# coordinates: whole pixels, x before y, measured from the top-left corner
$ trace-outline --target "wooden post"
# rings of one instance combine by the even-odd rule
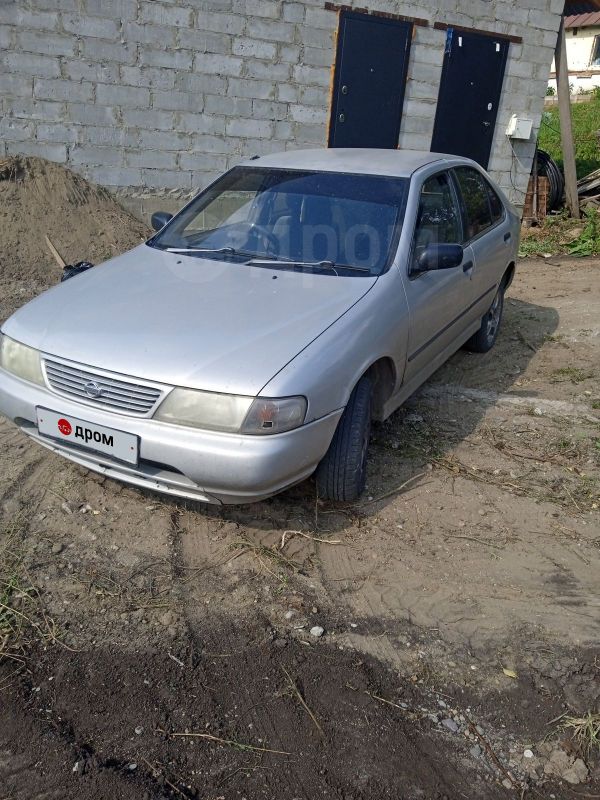
[[[564,16],[561,20],[555,52],[555,59],[558,101],[565,182],[565,189],[567,206],[572,217],[580,218],[576,171],[575,154],[572,126],[568,68],[564,22]]]
[[[537,147],[534,154],[532,175],[533,179],[532,215],[534,221],[539,221],[538,216],[538,166]]]

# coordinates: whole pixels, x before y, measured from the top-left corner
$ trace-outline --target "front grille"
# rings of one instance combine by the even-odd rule
[[[44,359],[46,374],[50,385],[56,392],[84,399],[88,402],[99,406],[141,415],[145,415],[155,406],[161,395],[161,390],[153,387],[113,378],[76,367]]]

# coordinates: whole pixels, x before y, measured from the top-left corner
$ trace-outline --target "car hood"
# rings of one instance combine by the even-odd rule
[[[4,333],[42,352],[84,364],[152,381],[207,390],[256,395],[279,370],[370,290],[377,277],[348,277],[256,267],[163,252],[144,244],[51,289],[18,310],[3,326]]]

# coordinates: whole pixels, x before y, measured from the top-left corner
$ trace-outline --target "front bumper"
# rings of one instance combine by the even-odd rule
[[[235,435],[175,426],[149,419],[106,411],[53,392],[46,388],[25,382],[0,369],[0,412],[38,443],[91,470],[133,485],[176,496],[217,504],[249,503],[265,499],[310,476],[327,450],[343,409],[311,423],[282,434],[262,436]],[[43,407],[102,426],[132,433],[140,437],[140,459],[137,466],[124,465],[107,456],[41,436],[37,428],[36,409],[39,405]]]

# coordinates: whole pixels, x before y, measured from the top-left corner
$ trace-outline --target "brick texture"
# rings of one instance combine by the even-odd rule
[[[27,4],[0,3],[0,146],[4,153],[34,154],[64,163],[101,184],[130,195],[178,190],[180,197],[211,181],[219,172],[248,155],[326,144],[331,69],[335,55],[336,13],[318,0],[47,0],[28,0]],[[523,37],[523,44],[511,44],[489,170],[515,203],[521,206],[543,106],[544,88],[552,59],[561,6],[560,0],[530,0],[525,8],[516,0],[472,0],[468,6],[455,0],[344,0],[347,5],[428,19],[429,27],[416,27],[412,43],[399,146],[429,150],[443,60],[445,32],[432,27],[435,21]],[[510,115],[516,111],[534,122],[532,140],[518,145],[519,167],[504,131]]]

